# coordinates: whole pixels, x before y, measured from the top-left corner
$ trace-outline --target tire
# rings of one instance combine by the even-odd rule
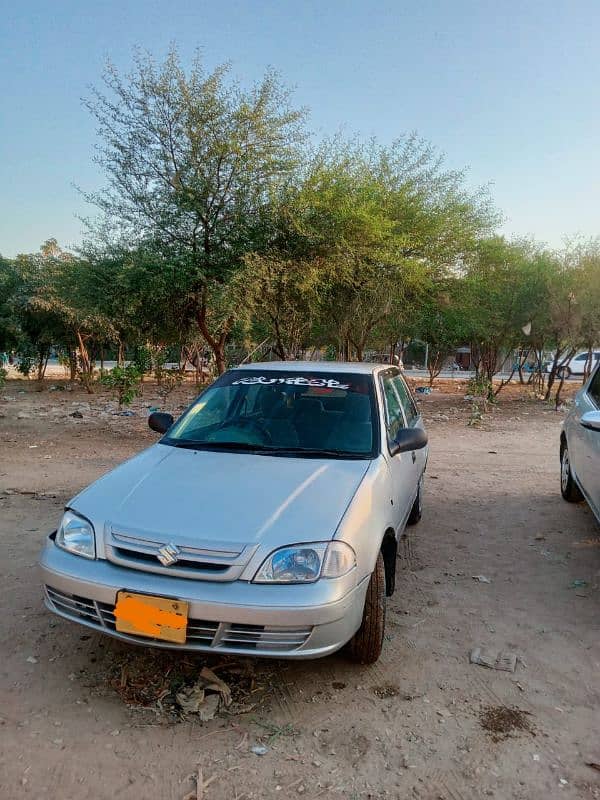
[[[563,441],[561,445],[560,460],[561,458],[561,494],[564,500],[573,503],[582,502],[583,496],[573,477],[570,466],[569,453],[566,441]]]
[[[351,660],[361,664],[372,664],[377,661],[382,651],[385,627],[386,595],[385,566],[381,551],[378,555],[376,564],[371,576],[367,590],[361,625],[348,644],[348,653]]]
[[[423,507],[423,498],[424,478],[422,475],[419,481],[417,495],[415,499],[409,515],[407,519],[407,525],[416,525],[421,520]]]
[[[572,373],[571,369],[567,366],[563,366],[557,370],[557,377],[562,380],[562,379],[566,379],[565,380],[570,378]]]

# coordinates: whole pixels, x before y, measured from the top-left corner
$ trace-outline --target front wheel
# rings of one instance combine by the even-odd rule
[[[575,503],[583,500],[583,496],[573,477],[571,470],[568,447],[566,441],[561,445],[561,492],[562,496],[566,501]]]
[[[376,564],[371,576],[367,590],[361,626],[349,642],[348,649],[349,655],[352,660],[361,664],[372,664],[377,661],[382,651],[385,627],[386,595],[385,566],[381,551],[378,555]]]
[[[559,379],[564,379],[564,380],[568,379],[571,375],[572,373],[570,367],[566,366],[563,366],[557,370],[557,375]]]

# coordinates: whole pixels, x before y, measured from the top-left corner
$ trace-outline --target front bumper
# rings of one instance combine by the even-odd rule
[[[40,559],[46,606],[56,614],[130,643],[172,649],[298,659],[325,656],[341,648],[352,636],[361,624],[368,577],[354,587],[344,580],[322,580],[310,585],[261,585],[242,581],[222,582],[198,581],[128,569],[104,560],[90,560],[65,552],[49,540]],[[116,631],[114,613],[117,593],[120,589],[188,601],[189,609],[186,643],[179,645]]]

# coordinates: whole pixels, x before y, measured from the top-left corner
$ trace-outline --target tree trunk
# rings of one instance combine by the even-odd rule
[[[429,353],[428,364],[427,368],[429,373],[429,386],[433,387],[434,382],[441,372],[444,360],[441,353],[438,351],[433,354]]]
[[[287,360],[287,356],[286,349],[283,343],[279,322],[277,318],[271,317],[273,323],[275,335],[276,342],[275,343],[275,349],[280,359],[284,361]]]
[[[351,361],[351,345],[350,341],[348,337],[345,337],[344,342],[344,353],[343,357],[344,361],[349,362]]]
[[[212,348],[215,356],[215,360],[218,374],[221,375],[226,371],[226,363],[224,351],[225,342],[218,340]]]
[[[585,384],[590,375],[593,368],[593,345],[589,343],[588,348],[587,356],[584,368],[582,383]]]
[[[357,341],[349,337],[348,341],[350,346],[350,343],[354,349],[355,354],[357,362],[362,362],[364,353],[364,340]]]
[[[42,351],[38,354],[37,371],[37,381],[41,382],[44,376],[45,368],[45,359],[47,364],[47,359],[44,352]]]
[[[69,360],[70,380],[71,384],[75,382],[77,377],[77,355],[75,350],[69,350]]]
[[[226,369],[225,348],[226,341],[234,321],[233,316],[228,317],[224,324],[219,338],[214,337],[209,330],[206,321],[206,308],[204,305],[198,313],[197,318],[198,324],[203,337],[214,354],[218,373],[220,375],[224,373]]]
[[[93,383],[93,367],[86,344],[85,343],[83,337],[78,330],[76,334],[79,346],[79,355],[81,362],[81,376],[82,382],[88,394],[94,394]]]
[[[558,410],[560,405],[560,397],[563,387],[565,381],[564,372],[561,375],[559,384],[556,392],[555,399],[555,410]]]
[[[547,389],[545,397],[546,402],[550,399],[552,388],[557,377],[560,379],[560,383],[555,400],[556,402],[556,407],[558,407],[558,401],[557,399],[562,389],[564,382],[564,374],[561,369],[571,360],[577,351],[577,348],[572,348],[568,350],[565,347],[561,352],[557,349],[551,371],[549,376]],[[561,371],[561,376],[557,375]]]
[[[557,347],[554,358],[552,366],[549,374],[547,387],[544,399],[547,401],[550,399],[553,386],[556,378],[560,362],[565,350],[561,350]]]
[[[530,350],[526,350],[524,359],[522,355],[522,351],[519,351],[518,362],[518,369],[519,381],[521,385],[525,385],[525,381],[523,372],[523,368],[528,359],[530,354]]]
[[[487,398],[492,400],[492,396],[494,397],[498,395],[503,388],[510,383],[516,371],[516,367],[513,368],[507,380],[502,379],[498,387],[494,391],[492,386],[491,393],[493,394]],[[525,381],[520,381],[523,383]]]

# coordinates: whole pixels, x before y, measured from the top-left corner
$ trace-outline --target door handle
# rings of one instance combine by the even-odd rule
[[[416,461],[416,455],[415,451],[412,451],[412,459],[413,465]]]

